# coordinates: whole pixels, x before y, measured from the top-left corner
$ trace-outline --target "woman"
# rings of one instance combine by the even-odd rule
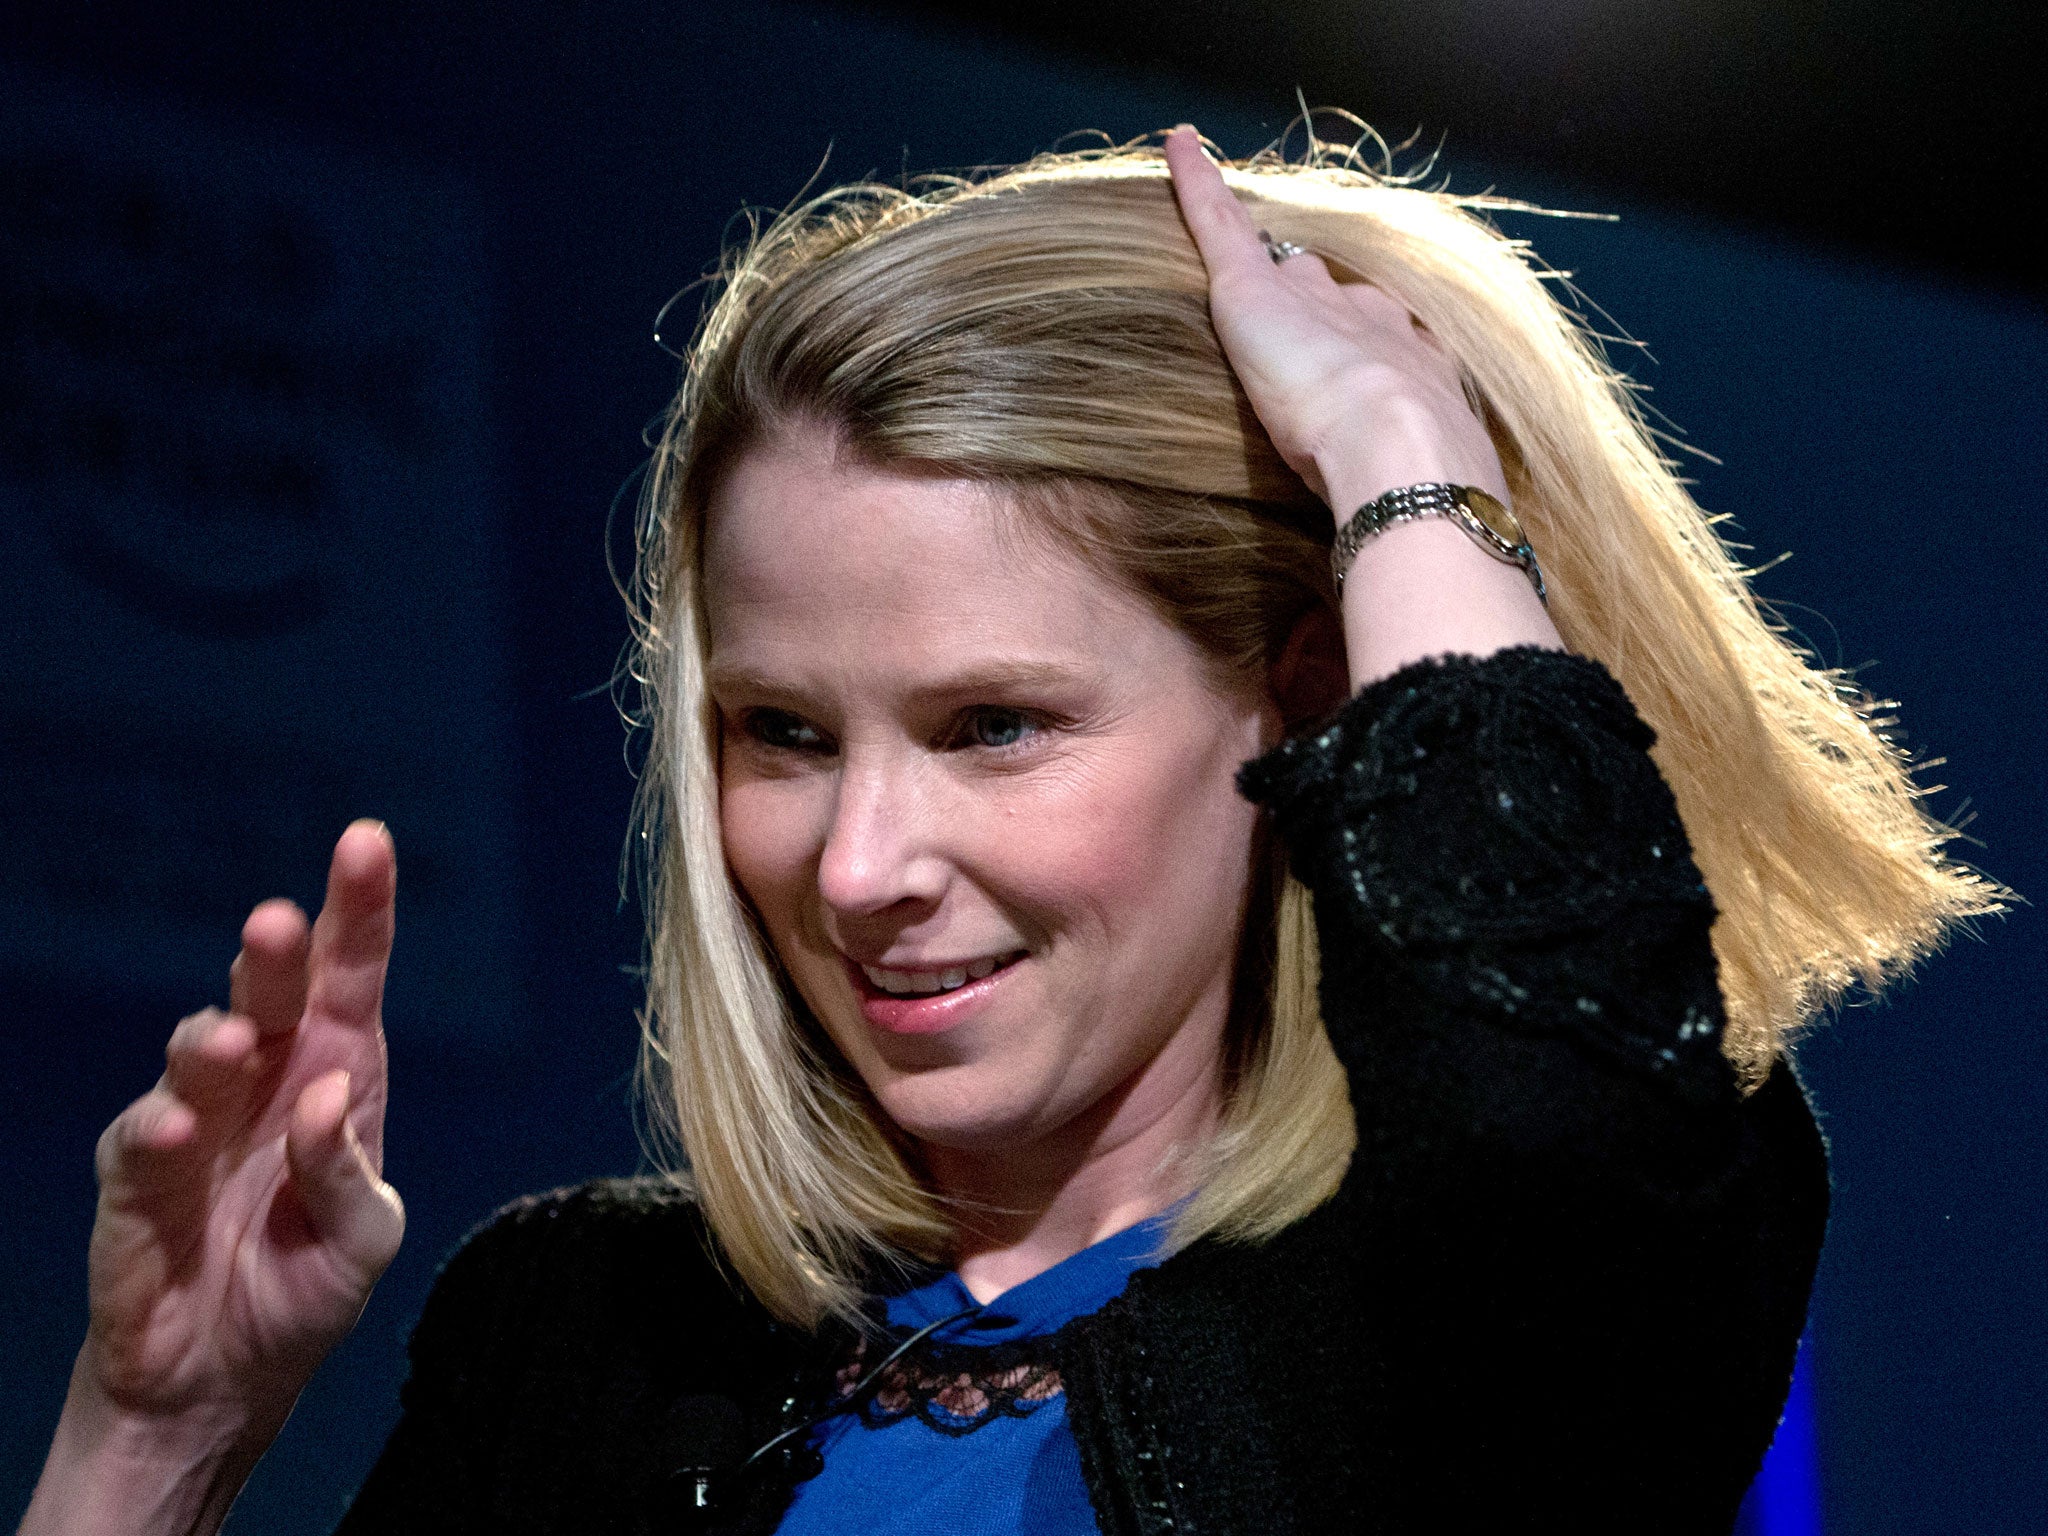
[[[1500,1528],[1726,1531],[1782,1406],[1826,1214],[1824,1149],[1783,1052],[1788,1031],[1855,982],[1877,986],[1999,893],[1955,865],[1857,697],[1784,644],[1595,354],[1516,249],[1456,201],[1337,165],[1215,167],[1186,128],[1155,149],[1058,157],[919,197],[853,188],[781,218],[733,263],[696,339],[645,500],[640,653],[654,747],[643,802],[652,876],[647,1079],[688,1173],[544,1196],[506,1211],[450,1261],[415,1335],[405,1417],[343,1526],[346,1532],[677,1530],[1387,1531]],[[247,922],[228,1007],[180,1024],[164,1078],[103,1139],[91,1327],[27,1531],[209,1530],[396,1248],[403,1216],[378,1167],[384,1081],[377,1011],[395,875],[389,838],[367,825],[344,834],[319,922],[272,902]]]

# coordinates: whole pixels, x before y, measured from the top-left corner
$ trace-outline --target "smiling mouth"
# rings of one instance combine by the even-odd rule
[[[986,957],[963,965],[934,970],[896,970],[862,964],[857,968],[872,988],[885,995],[899,997],[920,997],[941,995],[987,977],[1025,957],[1028,952],[1020,949],[996,956]]]

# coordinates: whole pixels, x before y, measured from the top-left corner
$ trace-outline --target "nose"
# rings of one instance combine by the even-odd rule
[[[904,903],[935,904],[943,894],[947,867],[937,845],[933,796],[908,764],[847,761],[839,776],[832,818],[820,856],[817,877],[820,896],[827,905],[847,917],[880,915]]]

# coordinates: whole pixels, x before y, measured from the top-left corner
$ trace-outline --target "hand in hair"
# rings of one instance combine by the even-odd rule
[[[1428,481],[1478,486],[1506,502],[1510,497],[1499,455],[1466,396],[1457,362],[1398,301],[1370,283],[1339,281],[1322,258],[1306,252],[1275,263],[1253,216],[1234,194],[1190,127],[1170,132],[1164,146],[1180,208],[1209,273],[1211,318],[1231,367],[1280,455],[1332,507],[1339,526],[1360,507],[1389,489]],[[1343,613],[1346,655],[1354,689],[1424,656],[1449,652],[1478,655],[1521,643],[1561,648],[1559,634],[1519,569],[1491,559],[1452,524],[1431,520],[1389,529],[1361,551],[1345,583]]]
[[[1431,480],[1479,486],[1506,500],[1508,488],[1493,444],[1466,399],[1456,362],[1395,298],[1368,283],[1339,281],[1322,258],[1309,251],[1274,263],[1251,212],[1234,195],[1192,128],[1180,127],[1167,136],[1165,150],[1182,214],[1210,272],[1212,318],[1223,347],[1260,421],[1285,461],[1343,517],[1389,488]]]
[[[318,922],[282,899],[258,905],[244,924],[226,1012],[211,1007],[184,1020],[169,1039],[165,1076],[110,1124],[96,1150],[100,1197],[89,1253],[90,1320],[50,1457],[22,1531],[211,1531],[321,1359],[348,1332],[401,1241],[403,1205],[381,1175],[386,1076],[380,1000],[394,931],[395,853],[386,830],[357,822],[338,841]]]

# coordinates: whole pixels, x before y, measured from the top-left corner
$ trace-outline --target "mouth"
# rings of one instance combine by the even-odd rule
[[[1024,957],[1026,951],[1020,949],[951,966],[912,970],[890,969],[863,964],[859,968],[864,978],[875,991],[894,996],[928,996],[954,991],[972,981],[978,981]]]
[[[928,970],[901,970],[863,965],[847,959],[846,968],[858,993],[863,1016],[870,1025],[893,1034],[929,1034],[951,1029],[976,1014],[1006,985],[1022,960],[1028,959],[1028,951],[1018,950]]]

